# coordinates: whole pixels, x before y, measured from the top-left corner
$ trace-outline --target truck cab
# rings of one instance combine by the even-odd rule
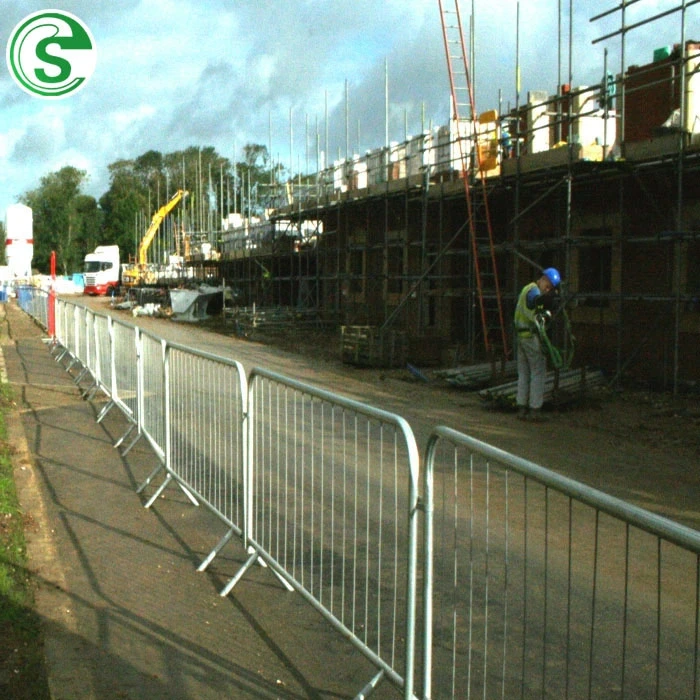
[[[83,273],[84,279],[84,293],[90,295],[109,295],[118,290],[120,282],[119,246],[113,245],[111,246],[98,246],[93,253],[89,253],[85,256]]]

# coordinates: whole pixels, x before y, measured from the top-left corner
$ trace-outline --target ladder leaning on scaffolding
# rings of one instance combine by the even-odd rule
[[[467,222],[485,350],[489,357],[510,355],[497,267],[491,221],[488,204],[485,172],[476,140],[477,124],[473,93],[458,0],[453,0],[453,9],[446,9],[447,0],[438,0],[450,82],[453,117],[457,131],[461,170],[467,205]],[[474,158],[478,177],[481,183],[480,196],[470,185],[470,179],[473,169],[470,165],[470,156]],[[480,254],[485,245],[489,255]],[[463,133],[466,125],[467,133]]]

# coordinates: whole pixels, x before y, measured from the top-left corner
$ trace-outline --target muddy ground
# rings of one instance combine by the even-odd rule
[[[590,393],[582,400],[548,408],[546,422],[539,424],[517,421],[514,412],[485,403],[478,394],[452,387],[434,375],[432,368],[423,368],[426,381],[405,369],[359,368],[340,362],[340,336],[306,328],[287,328],[284,332],[256,330],[245,338],[233,334],[231,328],[221,329],[214,323],[195,325],[148,317],[133,317],[129,312],[113,310],[105,299],[82,299],[78,300],[125,323],[137,323],[149,332],[181,344],[200,348],[210,353],[239,360],[247,371],[257,365],[399,414],[410,423],[422,452],[433,427],[442,424],[473,436],[512,453],[689,526],[700,530],[700,478],[697,467],[700,450],[700,396],[659,394],[632,387],[614,391],[604,387]],[[322,697],[311,691],[298,697]],[[395,697],[388,689],[380,697]]]
[[[542,425],[518,421],[512,410],[484,401],[477,392],[453,387],[437,376],[434,367],[420,369],[428,382],[405,369],[379,369],[359,367],[342,363],[340,331],[328,332],[309,327],[287,327],[283,329],[247,329],[244,336],[235,334],[232,325],[213,319],[199,324],[179,323],[168,319],[133,316],[130,312],[112,309],[107,299],[79,297],[79,301],[128,323],[136,323],[174,342],[195,344],[215,353],[240,360],[246,369],[262,366],[394,412],[408,419],[422,450],[433,426],[442,424],[468,434],[517,455],[694,528],[700,529],[700,474],[697,467],[700,456],[700,393],[666,393],[645,389],[637,383],[592,389],[581,400],[545,405],[547,419]],[[579,368],[574,357],[572,368]]]

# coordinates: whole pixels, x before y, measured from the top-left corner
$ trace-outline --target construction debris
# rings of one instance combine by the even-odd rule
[[[172,319],[178,321],[195,322],[206,319],[221,312],[224,305],[224,296],[226,291],[224,287],[201,284],[195,288],[174,288],[169,290],[172,313]]]
[[[240,334],[249,335],[254,329],[265,330],[281,330],[299,327],[319,327],[324,324],[319,318],[317,309],[299,309],[292,307],[258,307],[254,305],[250,307],[241,307],[225,308],[226,320],[232,322],[233,326],[239,329]]]
[[[465,389],[474,390],[516,375],[516,361],[508,361],[501,363],[487,363],[469,366],[462,366],[455,368],[435,371],[434,375],[454,386]]]
[[[589,370],[583,368],[571,370],[548,372],[545,379],[544,403],[552,402],[561,404],[583,396],[589,389],[604,387],[607,383],[602,372],[598,370]],[[483,389],[479,392],[479,396],[483,399],[505,407],[512,407],[516,405],[517,387],[517,380],[509,383]]]

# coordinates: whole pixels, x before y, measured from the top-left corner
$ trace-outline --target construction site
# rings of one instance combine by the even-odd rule
[[[242,327],[274,324],[299,332],[318,327],[337,334],[338,350],[346,363],[379,367],[455,367],[485,363],[502,367],[513,358],[513,313],[519,290],[550,265],[562,271],[561,303],[548,331],[565,367],[600,369],[611,383],[627,378],[675,393],[700,386],[700,282],[700,43],[686,36],[697,29],[697,2],[679,2],[660,13],[650,7],[644,20],[627,20],[626,9],[637,1],[619,4],[602,15],[616,17],[617,30],[596,40],[620,44],[620,65],[601,65],[602,82],[589,87],[562,83],[553,90],[531,91],[505,113],[475,108],[469,43],[458,3],[439,3],[447,68],[445,86],[451,93],[452,116],[447,124],[361,154],[338,160],[311,176],[271,186],[266,216],[258,220],[230,213],[220,231],[209,233],[207,247],[191,246],[186,263],[198,279],[218,280],[236,291],[226,312]],[[662,37],[644,65],[629,65],[624,49],[627,35],[672,18],[678,33]]]
[[[0,309],[4,370],[16,401],[8,435],[28,539],[28,573],[35,580],[49,688],[54,697],[340,698],[585,697],[700,698],[700,481],[695,467],[700,453],[700,182],[700,39],[696,0],[657,2],[624,0],[604,14],[616,27],[596,40],[621,47],[615,65],[601,62],[600,83],[577,86],[570,58],[555,89],[529,92],[507,109],[476,109],[472,76],[475,60],[458,2],[439,2],[451,116],[446,124],[268,187],[253,217],[249,193],[239,192],[241,207],[206,213],[206,177],[184,180],[135,225],[138,258],[133,264],[120,265],[118,245],[97,248],[83,277],[96,290],[79,299],[26,285]],[[562,387],[577,399],[533,420],[514,419],[515,354],[523,348],[516,322],[523,286],[561,270],[558,296],[540,340],[547,350],[546,402]],[[675,35],[656,31],[645,62],[629,63],[624,38],[672,21]],[[19,644],[7,636],[0,688],[30,677],[17,661]]]

